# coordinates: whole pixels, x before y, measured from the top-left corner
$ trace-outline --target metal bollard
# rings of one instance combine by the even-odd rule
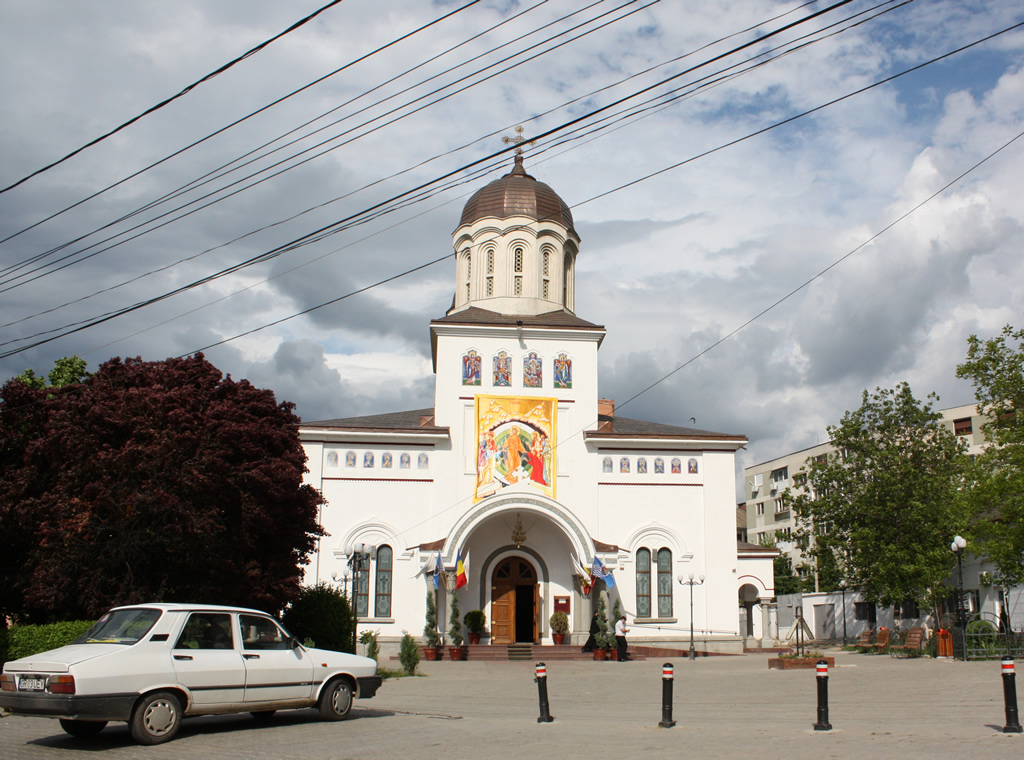
[[[662,728],[670,728],[675,726],[676,722],[672,719],[673,697],[673,688],[674,668],[671,663],[666,662],[663,665],[662,685],[663,683],[662,708],[662,719],[658,725]]]
[[[1003,656],[1001,665],[1006,723],[1003,729],[1003,733],[1022,733],[1022,727],[1019,721],[1015,679],[1015,669],[1013,656]]]
[[[554,718],[550,715],[548,698],[546,665],[542,662],[536,663],[535,680],[538,684],[539,702],[540,715],[537,720],[538,723],[548,723],[553,722]]]
[[[828,694],[828,665],[827,661],[822,659],[817,661],[816,667],[817,693],[818,700],[817,711],[818,720],[813,727],[815,731],[823,731],[832,730],[832,726],[829,721]]]

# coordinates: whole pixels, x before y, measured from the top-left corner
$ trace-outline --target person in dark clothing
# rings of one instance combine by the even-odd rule
[[[598,614],[595,612],[592,618],[589,632],[589,636],[582,649],[582,652],[593,652],[596,647],[597,647],[596,636],[600,631],[598,620]]]
[[[618,661],[622,662],[627,661],[632,658],[628,658],[626,634],[629,630],[626,626],[626,616],[624,615],[616,622],[615,629],[615,635],[617,646]]]

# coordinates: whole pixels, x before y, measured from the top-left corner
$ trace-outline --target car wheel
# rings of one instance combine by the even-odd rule
[[[153,745],[169,741],[175,737],[181,725],[181,706],[178,698],[169,692],[157,692],[143,697],[136,706],[130,722],[131,735],[140,744]]]
[[[321,696],[319,707],[321,719],[333,721],[343,720],[348,717],[352,709],[353,697],[352,687],[346,679],[340,678],[328,684]]]
[[[275,714],[277,710],[267,710],[263,711],[256,711],[249,714],[261,724],[270,722],[270,721]]]
[[[80,738],[85,738],[92,737],[100,733],[107,724],[107,721],[90,721],[71,719],[60,719],[60,725],[65,732],[72,736]]]

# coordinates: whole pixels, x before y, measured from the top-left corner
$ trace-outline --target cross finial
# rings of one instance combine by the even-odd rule
[[[513,142],[516,146],[515,153],[518,157],[523,154],[523,143],[529,146],[532,146],[536,144],[536,140],[528,141],[523,137],[524,128],[520,125],[517,125],[514,129],[516,136],[514,137],[502,136],[502,142],[507,145]]]

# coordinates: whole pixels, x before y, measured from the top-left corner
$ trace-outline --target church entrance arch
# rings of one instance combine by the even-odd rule
[[[491,584],[491,639],[494,644],[539,643],[539,586],[537,572],[531,563],[521,556],[511,556],[499,562],[492,573]]]

